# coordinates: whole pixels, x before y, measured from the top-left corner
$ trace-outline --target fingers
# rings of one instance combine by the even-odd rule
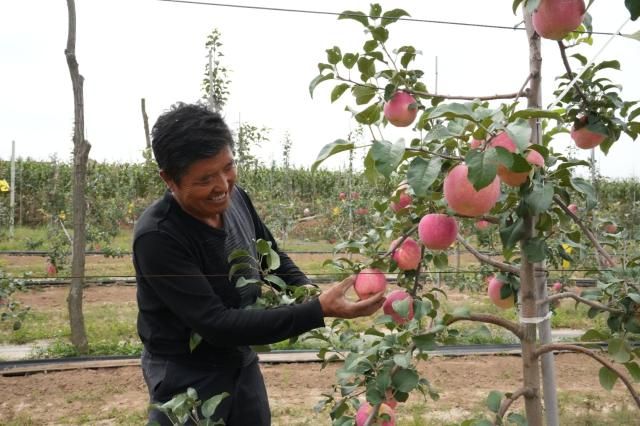
[[[338,287],[342,290],[343,294],[347,294],[345,293],[354,285],[355,281],[355,277],[356,276],[352,275],[346,278],[338,284]]]
[[[384,291],[377,293],[366,299],[353,302],[353,310],[360,315],[370,315],[378,310],[383,304],[385,300]]]

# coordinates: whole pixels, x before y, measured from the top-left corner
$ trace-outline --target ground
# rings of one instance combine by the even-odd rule
[[[19,377],[0,377],[0,389],[4,390],[0,404],[0,425],[71,425],[82,424],[99,425],[144,424],[144,413],[147,406],[147,394],[140,370],[136,367],[46,373]],[[400,425],[441,425],[457,423],[476,414],[489,412],[482,405],[491,389],[511,393],[519,388],[521,359],[515,356],[476,356],[471,357],[447,358],[435,357],[420,364],[420,371],[440,393],[441,399],[436,402],[414,395],[399,407]],[[632,424],[636,414],[632,400],[619,381],[611,392],[603,391],[598,382],[599,365],[588,357],[572,354],[556,355],[557,380],[563,425],[602,424]],[[330,420],[327,412],[315,414],[313,408],[325,392],[330,392],[339,364],[332,364],[322,371],[319,364],[289,364],[263,365],[262,369],[268,389],[275,425],[329,425]],[[85,297],[86,302],[115,301],[132,301],[136,288],[123,286],[87,287]],[[41,306],[65,308],[66,288],[54,288],[46,291],[23,294],[21,300],[35,308]],[[515,410],[522,411],[522,405],[521,400],[513,406]]]

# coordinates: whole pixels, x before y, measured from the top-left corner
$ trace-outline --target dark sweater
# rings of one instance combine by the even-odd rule
[[[249,287],[241,294],[228,277],[230,266],[226,258],[233,249],[242,248],[255,254],[254,240],[261,239],[271,241],[281,260],[281,266],[274,272],[292,286],[310,282],[285,253],[280,252],[272,235],[260,219],[247,194],[237,187],[232,190],[231,206],[224,212],[224,229],[212,228],[185,212],[168,192],[142,214],[134,230],[133,261],[137,276],[138,332],[146,350],[152,354],[178,360],[213,365],[245,365],[256,357],[247,346],[274,343],[324,325],[323,315],[318,299],[302,304],[271,309],[241,309],[241,307],[253,303],[258,295],[258,287]],[[197,332],[203,339],[192,353],[189,348],[189,340],[192,332]]]

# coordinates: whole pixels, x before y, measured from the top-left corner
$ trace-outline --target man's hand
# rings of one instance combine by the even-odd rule
[[[341,282],[333,285],[328,289],[322,292],[319,297],[319,301],[321,305],[323,313],[325,317],[347,318],[354,318],[364,316],[369,316],[378,310],[384,302],[384,291],[377,293],[366,299],[354,302],[348,300],[345,296],[347,292],[354,284],[355,280],[355,276],[350,276]]]

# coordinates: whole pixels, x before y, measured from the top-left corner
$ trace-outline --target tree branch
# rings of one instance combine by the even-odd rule
[[[523,336],[523,331],[519,325],[503,318],[488,314],[471,314],[467,316],[455,316],[448,320],[445,325],[450,325],[456,322],[465,321],[480,322],[487,323],[499,326],[513,333],[517,337],[522,340]]]
[[[565,298],[571,298],[581,303],[585,304],[594,308],[606,311],[613,313],[624,313],[624,311],[620,309],[612,308],[606,305],[593,301],[584,298],[572,292],[563,292],[550,296],[543,300],[539,300],[536,304],[540,305],[553,302],[553,301]]]
[[[423,148],[416,148],[408,147],[404,149],[407,151],[418,152],[422,152],[430,154],[447,160],[460,161],[464,161],[464,157],[456,156],[434,152]]]
[[[627,388],[639,409],[640,407],[640,397],[629,379],[607,359],[597,354],[592,350],[575,345],[554,343],[555,344],[548,344],[540,346],[534,353],[534,357],[537,358],[546,353],[556,351],[566,351],[580,353],[587,355],[615,373],[621,380]]]
[[[421,287],[419,280],[421,272],[422,263],[419,263],[416,271],[416,275],[415,275],[413,287],[411,291],[411,296],[414,297],[416,296],[418,288],[422,288]],[[424,244],[421,248],[421,259],[425,258],[424,257],[425,251],[425,247]]]
[[[501,421],[504,416],[511,405],[519,398],[523,396],[528,396],[533,395],[533,389],[523,387],[516,390],[510,397],[506,398],[501,404],[499,410],[496,415],[496,420],[493,425],[503,424]]]
[[[584,223],[579,217],[569,210],[567,206],[558,195],[554,195],[553,199],[556,204],[568,215],[569,215],[587,237],[590,241],[600,256],[606,260],[607,266],[613,267],[615,263],[613,259],[600,244],[593,233]]]
[[[430,98],[439,98],[455,100],[478,100],[483,101],[487,100],[510,99],[524,96],[526,95],[522,91],[506,94],[499,94],[484,96],[454,95],[439,94],[413,90],[405,90],[409,93],[420,96]],[[336,74],[335,79],[353,84],[357,86],[371,87],[371,86],[337,75]],[[384,89],[376,86],[376,90],[383,91]]]
[[[562,59],[565,68],[569,76],[569,80],[573,78],[573,73],[568,60],[566,53],[566,47],[562,41],[563,40],[558,40],[558,46],[559,46]],[[578,94],[582,99],[585,105],[589,106],[590,102],[586,96],[582,91],[576,83],[573,87]]]
[[[472,254],[479,260],[482,262],[492,266],[504,272],[511,273],[518,276],[521,274],[519,268],[491,258],[488,256],[481,253],[473,247],[467,242],[464,239],[461,235],[457,235],[457,240]]]

